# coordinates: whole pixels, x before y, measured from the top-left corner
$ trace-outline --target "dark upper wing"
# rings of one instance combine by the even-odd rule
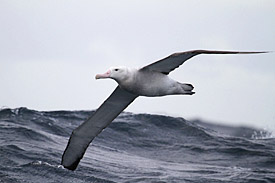
[[[64,152],[62,158],[61,164],[66,168],[71,170],[75,170],[79,162],[82,158],[87,148],[94,138],[105,128],[138,96],[133,94],[132,94],[122,89],[118,86],[105,102],[100,106],[92,116],[73,131],[71,135],[70,139]]]
[[[172,71],[177,68],[187,60],[193,57],[194,56],[201,54],[250,54],[263,53],[267,53],[265,52],[249,52],[229,51],[220,51],[202,50],[192,50],[194,51],[190,51],[175,53],[165,58],[155,62],[140,69],[143,70],[148,70],[146,69],[153,71],[160,72],[164,74],[168,74]]]

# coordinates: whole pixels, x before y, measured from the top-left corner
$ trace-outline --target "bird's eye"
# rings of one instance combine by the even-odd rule
[[[118,71],[120,69],[115,69],[113,70]]]

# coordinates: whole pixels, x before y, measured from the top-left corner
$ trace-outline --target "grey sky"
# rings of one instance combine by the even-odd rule
[[[146,65],[176,52],[197,49],[207,49],[253,51],[275,51],[275,1],[271,0],[213,1],[113,1],[38,1],[34,0],[24,1],[0,0],[0,82],[1,86],[0,105],[13,108],[24,106],[38,110],[66,110],[95,109],[108,97],[117,84],[111,80],[94,80],[95,74],[105,72],[110,66],[123,65],[133,67],[140,67]],[[139,97],[126,111],[137,113],[143,112],[179,116],[189,119],[197,117],[221,123],[228,123],[236,125],[243,124],[275,129],[275,64],[274,53],[257,55],[203,55],[193,58],[172,73],[171,77],[181,82],[188,82],[194,85],[196,94],[192,96],[171,96],[159,98]]]

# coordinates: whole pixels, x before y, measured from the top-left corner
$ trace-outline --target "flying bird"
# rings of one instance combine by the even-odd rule
[[[190,58],[200,54],[250,54],[267,53],[265,52],[250,52],[228,51],[197,50],[175,53],[165,58],[139,69],[124,67],[111,67],[105,74],[96,74],[96,79],[112,78],[119,84],[113,92],[95,112],[95,113],[73,131],[63,154],[61,164],[66,168],[70,170],[75,170],[83,156],[87,148],[94,138],[114,120],[123,110],[139,96],[146,96],[150,97],[172,95],[192,95],[194,94],[192,85],[187,83],[181,83],[172,79],[168,75],[169,73],[177,68]]]

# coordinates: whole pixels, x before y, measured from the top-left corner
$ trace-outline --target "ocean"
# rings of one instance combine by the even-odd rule
[[[229,182],[236,183],[268,183],[275,182],[275,138],[267,131],[244,127],[232,127],[207,123],[199,120],[193,121],[188,121],[182,118],[158,115],[144,114],[135,114],[127,112],[121,113],[90,145],[84,157],[75,171],[68,170],[60,165],[62,155],[72,131],[90,116],[95,111],[38,111],[25,108],[19,108],[13,109],[5,108],[0,110],[0,182],[7,183],[23,182],[27,183],[48,182],[53,183],[64,182],[68,183],[89,182],[103,183],[116,182],[127,182],[131,183],[142,182],[209,183]]]

